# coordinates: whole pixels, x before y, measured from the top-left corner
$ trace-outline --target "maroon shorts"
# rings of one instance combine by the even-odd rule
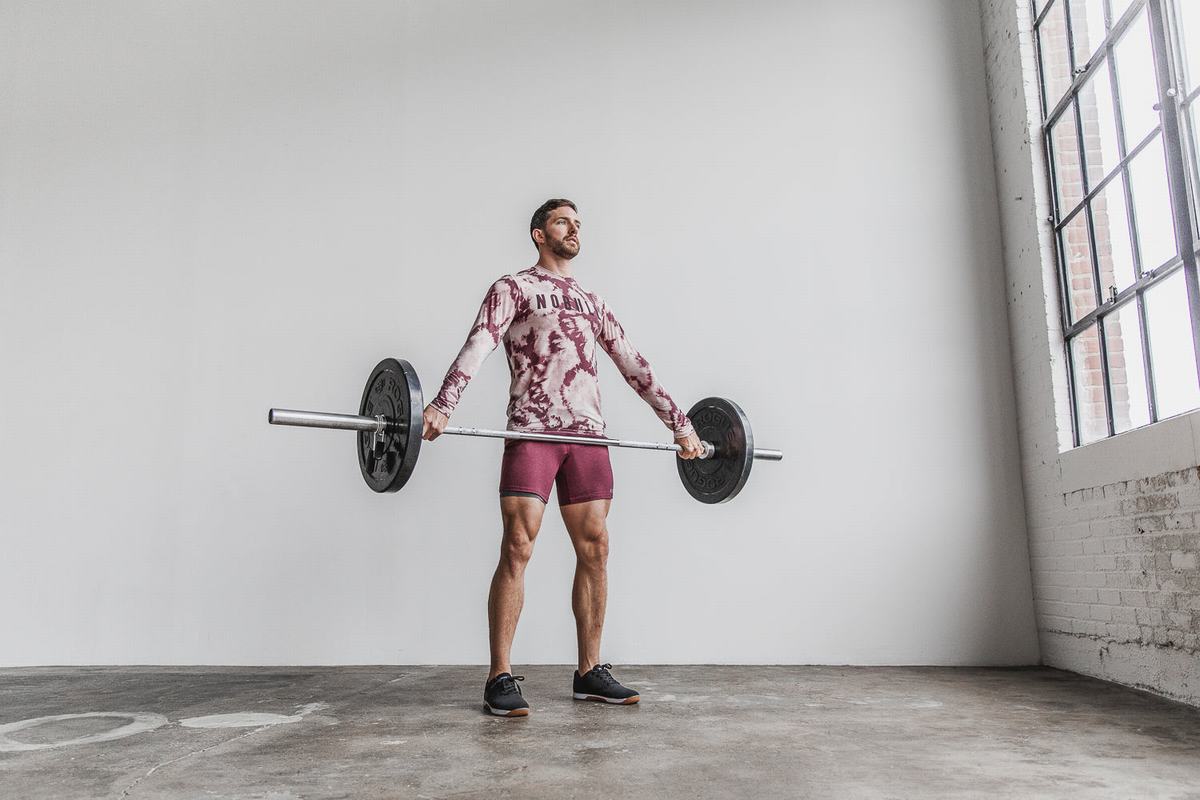
[[[548,504],[552,483],[557,485],[559,504],[566,505],[599,499],[611,499],[613,495],[613,476],[607,447],[603,446],[523,440],[506,440],[504,449],[499,487],[501,495],[532,494]]]

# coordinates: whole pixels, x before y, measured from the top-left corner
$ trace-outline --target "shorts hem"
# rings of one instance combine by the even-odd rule
[[[559,506],[571,505],[594,500],[604,499],[613,500],[613,493],[609,492],[603,493],[597,493],[564,499],[560,497],[559,502]]]
[[[504,486],[499,489],[499,493],[501,497],[506,496],[516,496],[535,495],[545,504],[549,504],[549,497],[534,489],[530,489],[512,486]]]

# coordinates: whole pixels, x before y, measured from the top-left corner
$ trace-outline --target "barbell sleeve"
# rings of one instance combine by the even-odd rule
[[[279,425],[362,431],[367,432],[379,432],[385,429],[387,424],[385,420],[359,415],[271,408],[268,414],[268,424]]]

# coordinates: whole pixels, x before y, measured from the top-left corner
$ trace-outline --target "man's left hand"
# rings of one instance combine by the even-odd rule
[[[676,444],[680,445],[682,449],[678,454],[679,457],[688,460],[696,458],[703,455],[703,449],[701,441],[696,433],[694,432],[686,436],[675,438]]]

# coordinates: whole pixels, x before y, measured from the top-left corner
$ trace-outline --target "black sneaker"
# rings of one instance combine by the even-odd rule
[[[612,664],[601,664],[594,667],[582,676],[576,671],[573,678],[573,699],[604,702],[612,704],[634,704],[640,701],[639,693],[620,684],[610,673]]]
[[[523,696],[517,682],[524,680],[524,676],[514,676],[509,673],[502,673],[486,683],[484,693],[485,705],[489,712],[494,715],[511,717],[520,716],[527,716],[530,712],[529,705]]]

